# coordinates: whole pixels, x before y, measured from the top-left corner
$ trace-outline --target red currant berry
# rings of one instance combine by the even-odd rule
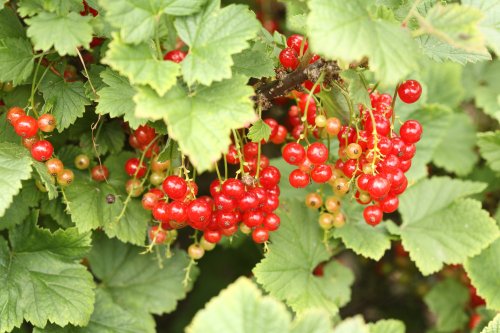
[[[142,205],[142,207],[146,210],[152,210],[158,202],[160,198],[156,193],[150,192],[148,192],[144,194],[141,201]]]
[[[162,244],[166,239],[166,231],[161,229],[159,226],[153,226],[149,229],[149,233],[148,233],[150,241],[155,243],[156,244]]]
[[[221,192],[226,195],[230,197],[235,199],[239,199],[242,198],[245,193],[245,186],[242,181],[239,180],[234,178],[229,178],[223,183]]]
[[[31,154],[34,159],[41,162],[44,162],[51,158],[52,155],[54,150],[52,145],[49,141],[45,140],[40,140],[32,145],[31,150]]]
[[[12,125],[15,124],[18,119],[26,115],[25,111],[21,108],[16,106],[10,108],[7,113],[7,119]]]
[[[290,48],[285,48],[280,52],[279,57],[280,62],[284,68],[294,70],[298,67],[299,64],[298,55],[296,51],[294,49]]]
[[[247,142],[243,147],[243,155],[246,161],[247,160],[252,159],[257,157],[258,155],[258,151],[259,147],[257,143],[253,142]]]
[[[270,138],[272,143],[279,145],[285,142],[288,132],[285,126],[279,125],[277,129],[276,135]]]
[[[30,137],[22,138],[22,143],[24,147],[30,150],[32,149],[33,144],[39,141],[38,137],[34,136],[32,137]]]
[[[176,62],[174,63],[179,63],[183,61],[187,54],[182,51],[178,50],[173,50],[171,51],[170,51],[165,54],[163,59],[169,61]]]
[[[375,175],[370,181],[368,185],[368,193],[369,191],[371,197],[376,199],[377,198],[381,198],[383,197],[390,191],[391,187],[391,183],[385,178],[380,175]]]
[[[269,237],[269,231],[262,227],[258,227],[254,229],[252,233],[252,238],[255,243],[264,243],[268,241]]]
[[[273,213],[268,213],[270,214],[267,214],[264,220],[263,224],[266,229],[270,231],[274,231],[278,229],[280,225],[280,217],[277,215]]]
[[[62,161],[56,158],[51,158],[45,162],[45,164],[48,170],[49,174],[53,176],[57,176],[59,174],[64,170],[64,166]]]
[[[164,201],[159,201],[153,208],[152,212],[154,219],[163,222],[167,223],[170,219],[168,213],[168,203]]]
[[[167,212],[171,220],[181,223],[185,222],[186,221],[188,217],[187,212],[187,205],[184,203],[180,201],[173,201],[168,205]]]
[[[394,155],[392,154],[388,154],[381,163],[380,166],[381,166],[381,170],[379,171],[385,171],[399,169],[400,165],[400,160]]]
[[[378,206],[372,205],[366,207],[363,212],[364,220],[365,218],[366,223],[372,226],[375,226],[379,224],[382,220],[383,216],[383,212],[381,208]]]
[[[368,192],[369,190],[369,184],[373,176],[368,174],[362,174],[357,178],[356,182],[358,189],[362,191]]]
[[[422,93],[422,88],[419,82],[415,80],[408,80],[404,82],[398,87],[398,95],[403,102],[409,104],[416,102],[420,97]]]
[[[256,194],[255,194],[251,192],[246,192],[243,196],[238,202],[238,207],[242,212],[255,209],[259,206],[259,200]]]
[[[134,135],[138,142],[140,146],[145,146],[149,145],[156,135],[155,130],[151,127],[147,125],[141,125],[134,131]]]
[[[301,55],[305,53],[308,48],[308,44],[307,41],[304,41],[304,37],[302,35],[294,34],[287,38],[287,45],[288,47],[293,49],[296,53]],[[301,53],[301,49],[302,47],[302,51]],[[303,46],[301,45],[304,44]]]
[[[220,231],[212,230],[206,230],[203,235],[204,239],[210,243],[216,244],[217,243],[221,240],[222,236],[222,235]]]
[[[293,143],[289,143],[284,146],[282,154],[285,161],[290,164],[294,165],[298,165],[302,163],[305,159],[306,157],[306,152],[303,146],[298,143],[292,142]]]
[[[201,198],[199,198],[192,201],[189,205],[187,211],[188,218],[188,222],[193,229],[203,230],[211,220],[212,212],[212,206],[208,202]]]
[[[379,205],[384,213],[391,213],[397,210],[397,209],[399,205],[399,200],[397,196],[387,196],[384,200],[380,201]]]
[[[406,160],[410,160],[415,156],[416,152],[416,148],[415,144],[407,144],[409,145],[405,145],[403,149],[403,153],[400,157],[400,159],[401,161]]]
[[[222,211],[229,212],[235,209],[236,207],[236,201],[231,197],[223,193],[217,194],[219,195],[214,196],[214,201],[216,209]]]
[[[27,137],[31,137],[36,135],[38,130],[38,126],[37,122],[34,117],[28,116],[20,116],[14,124],[14,129],[16,133],[20,136],[24,138]]]
[[[221,193],[221,188],[220,181],[217,179],[216,179],[211,182],[209,191],[210,191],[211,196],[214,197]]]
[[[183,199],[186,193],[187,189],[187,184],[185,180],[178,176],[173,175],[168,177],[164,180],[164,181],[162,185],[163,190],[168,196],[169,197],[174,200],[178,200]]]
[[[307,150],[307,158],[314,164],[321,164],[325,163],[328,159],[328,150],[326,146],[322,143],[320,142],[315,142],[310,145],[309,146]]]
[[[260,211],[255,211],[251,210],[253,211],[247,211],[243,214],[242,221],[247,227],[251,228],[256,227],[260,225],[264,222],[264,214]]]
[[[238,215],[234,212],[228,212],[220,211],[216,213],[216,217],[217,225],[218,225],[220,229],[224,229],[229,228],[235,225],[238,221]]]
[[[68,169],[64,169],[62,172],[57,175],[57,183],[61,186],[67,186],[72,183],[72,182],[74,179],[74,174],[72,170]]]
[[[259,179],[260,183],[264,188],[269,189],[274,188],[280,182],[281,174],[277,167],[271,166],[267,166],[269,167],[264,168],[260,174],[260,178]]]
[[[142,178],[146,175],[147,169],[146,165],[143,163],[141,164],[139,159],[137,158],[131,158],[126,162],[125,166],[125,170],[128,175],[132,177],[133,177],[135,174],[137,178]]]
[[[266,200],[264,203],[261,208],[262,210],[263,211],[267,213],[271,213],[275,211],[279,206],[279,197],[275,195],[268,195],[266,196]]]
[[[411,162],[412,164],[411,160],[401,160],[400,165],[400,167],[401,171],[406,172],[411,168]]]
[[[383,136],[387,136],[389,134],[390,130],[390,121],[386,118],[383,116],[379,114],[375,114],[373,117],[376,127],[376,131],[379,135]],[[371,117],[369,117],[365,120],[364,124],[364,128],[368,133],[373,134],[373,122]]]
[[[131,147],[136,149],[140,149],[141,148],[141,144],[138,141],[136,136],[132,134],[131,136],[130,134],[128,141]]]
[[[263,120],[271,129],[271,131],[270,138],[274,137],[277,133],[279,124],[278,123],[274,118],[268,118]]]
[[[55,117],[51,114],[44,114],[39,117],[38,122],[38,126],[41,131],[49,133],[49,132],[53,132],[56,127],[56,121]]]
[[[414,120],[409,120],[404,123],[403,124],[400,129],[400,135],[402,140],[407,144],[413,144],[419,141],[421,137],[423,130],[421,125],[418,121]]]
[[[295,169],[290,173],[289,178],[290,185],[296,188],[305,188],[310,183],[310,179],[309,175],[305,172],[299,169]]]
[[[107,167],[103,165],[98,165],[94,167],[93,167],[91,171],[91,176],[93,180],[100,182],[104,181],[108,178],[109,174],[109,171]]]
[[[313,181],[317,183],[325,183],[331,179],[332,175],[332,170],[330,166],[325,164],[319,164],[315,166],[310,175]]]

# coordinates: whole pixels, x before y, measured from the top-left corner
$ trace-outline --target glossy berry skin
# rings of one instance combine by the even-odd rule
[[[53,132],[56,127],[56,121],[55,117],[51,114],[42,114],[38,119],[37,123],[40,130],[47,133]]]
[[[306,156],[306,152],[303,146],[298,143],[292,142],[293,143],[289,143],[284,146],[282,154],[285,161],[290,164],[295,165],[299,165],[305,160]]]
[[[305,172],[299,169],[296,169],[291,172],[289,176],[289,181],[290,185],[296,188],[305,188],[310,183],[310,179],[309,175]]]
[[[397,209],[399,205],[399,200],[397,196],[389,196],[384,199],[384,200],[380,202],[380,206],[383,212],[386,213],[391,213],[397,210]]]
[[[221,191],[226,195],[235,199],[239,199],[243,197],[245,193],[245,185],[240,180],[233,178],[229,178],[223,183]]]
[[[305,52],[308,48],[308,43],[304,42],[302,53],[300,52],[301,48],[304,38],[302,35],[294,34],[287,38],[287,46],[295,50],[297,54],[304,54]]]
[[[174,200],[178,200],[183,199],[187,190],[187,184],[185,180],[178,176],[176,176],[172,175],[172,176],[167,177],[164,181],[162,185],[163,190],[170,198]]]
[[[231,197],[223,193],[217,194],[219,195],[214,196],[214,202],[215,206],[218,210],[223,211],[229,212],[235,209],[236,207],[236,201]]]
[[[22,108],[18,107],[15,106],[10,108],[7,113],[7,119],[12,125],[20,118],[26,115],[25,111]]]
[[[188,218],[187,210],[187,206],[185,203],[178,201],[173,201],[168,205],[167,212],[171,220],[182,223],[183,222],[185,222]]]
[[[375,175],[370,181],[368,185],[368,192],[370,193],[371,197],[375,199],[384,197],[390,190],[391,189],[391,185],[389,181],[385,178],[379,175]]]
[[[32,145],[31,150],[31,154],[34,159],[40,162],[44,162],[50,159],[52,155],[54,150],[52,145],[49,141],[45,140],[40,140]]]
[[[139,159],[137,158],[131,158],[126,162],[125,166],[125,170],[128,175],[132,177],[135,176],[138,178],[142,178],[146,175],[147,169],[147,168],[144,163],[141,164]]]
[[[259,180],[261,185],[266,189],[271,189],[275,187],[275,186],[279,184],[281,178],[281,174],[278,168],[277,168],[273,166],[268,166],[261,171]]]
[[[278,196],[269,194],[266,199],[261,208],[261,210],[267,213],[271,213],[275,211],[279,206],[279,198]]]
[[[310,175],[313,181],[317,183],[326,183],[332,176],[332,170],[330,166],[325,164],[320,164],[315,166]]]
[[[207,225],[210,221],[212,214],[212,207],[208,202],[203,199],[198,198],[192,201],[191,202],[188,207],[187,210],[188,221],[189,225],[195,229],[204,230]]]
[[[258,227],[254,229],[252,233],[252,238],[254,242],[259,244],[267,242],[269,238],[269,231],[262,227]]]
[[[260,225],[264,222],[264,214],[260,211],[248,211],[243,214],[242,221],[247,227],[251,228],[256,227]]]
[[[45,164],[50,175],[55,176],[56,176],[62,172],[64,168],[63,162],[60,160],[56,158],[51,158],[45,162]]]
[[[283,125],[278,125],[276,133],[277,134],[271,137],[270,136],[270,141],[275,144],[279,145],[285,142],[288,132],[286,128],[287,127],[281,126]]]
[[[314,164],[321,164],[325,163],[328,159],[328,150],[326,146],[322,143],[320,142],[315,142],[310,145],[309,146],[307,150],[307,158]]]
[[[155,137],[156,134],[154,129],[153,128],[146,125],[141,125],[134,131],[134,135],[138,142],[140,146],[145,146],[149,144]]]
[[[38,142],[39,140],[39,138],[35,136],[31,137],[27,137],[22,139],[22,143],[24,147],[30,150],[34,143]]]
[[[247,142],[243,147],[243,157],[244,155],[245,159],[249,159],[256,158],[258,154],[258,144],[254,142]]]
[[[403,141],[407,144],[413,144],[419,141],[421,137],[423,130],[422,126],[421,125],[418,121],[414,120],[409,120],[404,123],[403,124],[400,129],[400,136]]]
[[[61,186],[67,186],[71,184],[74,178],[74,174],[72,170],[66,169],[65,168],[62,172],[57,175],[57,183]]]
[[[390,121],[382,115],[376,113],[373,117],[375,122],[375,129],[378,134],[382,136],[386,136],[389,134],[390,130]],[[370,116],[365,120],[364,124],[364,128],[369,134],[373,134],[373,122]]]
[[[369,185],[370,181],[373,177],[372,175],[368,174],[361,174],[358,178],[357,177],[356,184],[359,190],[367,192],[368,190],[369,192]]]
[[[263,223],[264,227],[269,231],[274,231],[278,229],[280,225],[280,217],[277,215],[273,213],[270,213],[266,215],[266,216]]]
[[[410,104],[416,102],[420,97],[422,92],[422,88],[419,82],[415,80],[407,80],[400,85],[398,89],[398,95],[401,100],[405,103]]]
[[[244,212],[244,211],[256,209],[259,205],[259,200],[256,194],[255,194],[251,192],[246,192],[243,196],[238,202],[238,207],[240,211]]]
[[[216,218],[217,224],[220,229],[226,229],[235,226],[239,219],[239,215],[236,214],[236,212],[228,212],[220,211],[216,213]]]
[[[282,50],[279,55],[279,59],[281,64],[287,69],[294,70],[298,67],[299,63],[298,56],[297,52],[293,49],[288,47]]]
[[[226,155],[226,159],[229,164],[234,165],[239,164],[239,158],[238,151],[235,146],[236,145],[231,144],[229,147],[228,152]]]
[[[365,218],[366,223],[372,226],[375,226],[379,224],[382,220],[383,216],[383,212],[381,208],[378,206],[372,205],[366,207],[363,212],[364,220]]]
[[[221,232],[219,231],[206,230],[203,235],[204,239],[209,242],[214,244],[219,242],[221,240],[222,236]]]
[[[94,167],[93,167],[91,171],[91,175],[93,180],[100,182],[104,181],[108,178],[109,174],[109,171],[107,167],[103,165],[98,165]]]
[[[150,241],[155,243],[156,244],[161,244],[165,242],[166,238],[166,231],[161,229],[159,226],[152,226],[149,230],[148,234]]]
[[[183,61],[186,56],[186,53],[182,51],[178,50],[173,50],[171,51],[170,51],[165,54],[163,59],[167,61],[171,61],[177,63],[179,63]]]
[[[77,169],[82,170],[84,170],[88,168],[90,163],[90,160],[88,156],[84,154],[80,154],[75,157],[74,163]]]
[[[127,193],[132,197],[137,197],[141,195],[144,190],[144,188],[140,180],[136,179],[129,179],[125,184],[125,188]]]
[[[14,124],[14,129],[17,134],[23,138],[35,136],[37,133],[38,129],[38,125],[36,119],[30,116],[22,116],[18,118],[18,119]]]
[[[168,208],[168,203],[164,201],[160,201],[153,207],[152,212],[153,216],[155,220],[162,222],[167,222],[169,221]]]
[[[188,248],[188,254],[190,258],[194,260],[198,260],[202,258],[204,255],[205,251],[203,247],[198,244],[191,244]]]
[[[150,192],[144,194],[141,201],[142,207],[146,210],[147,210],[151,211],[157,203],[159,199],[158,195],[154,193]]]

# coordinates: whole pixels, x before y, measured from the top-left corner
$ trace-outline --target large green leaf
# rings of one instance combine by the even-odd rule
[[[497,240],[475,257],[469,259],[465,264],[466,271],[476,289],[478,294],[486,300],[488,308],[500,311],[500,281],[498,277],[500,276],[500,267],[498,264],[498,260],[500,257],[500,239]]]
[[[23,147],[10,143],[4,142],[0,144],[0,173],[2,176],[0,179],[0,217],[3,216],[6,210],[12,202],[13,198],[19,191],[22,185],[21,181],[30,178],[32,161],[27,151]]]
[[[16,85],[22,82],[29,77],[33,69],[33,54],[30,42],[23,38],[7,38],[3,39],[0,39],[0,82],[12,81],[14,85]]]
[[[491,60],[491,56],[489,53],[465,50],[461,48],[455,48],[449,44],[431,35],[426,35],[418,38],[417,40],[424,53],[433,60],[437,62],[441,62],[452,61],[463,65],[469,62],[473,63],[487,60]]]
[[[35,50],[49,51],[53,46],[60,55],[77,55],[77,48],[81,46],[88,47],[92,39],[92,28],[89,22],[91,17],[86,16],[82,16],[78,13],[73,12],[63,15],[59,15],[55,13],[43,12],[35,16],[25,20],[29,26],[26,34],[32,39]]]
[[[441,332],[453,332],[462,328],[467,323],[468,317],[467,313],[464,311],[469,300],[469,295],[468,290],[465,286],[454,279],[449,278],[436,284],[424,298],[425,302],[429,308],[437,317],[436,329]]]
[[[295,200],[283,201],[279,212],[282,222],[279,231],[271,234],[271,244],[265,257],[253,270],[258,283],[273,296],[284,301],[295,311],[300,313],[311,307],[323,308],[331,314],[336,314],[339,307],[346,304],[350,298],[350,286],[355,278],[349,269],[334,261],[327,264],[324,268],[324,276],[320,277],[314,276],[312,272],[318,264],[329,259],[330,255],[323,242],[323,231],[317,226],[318,213],[306,208],[305,204]],[[288,288],[283,288],[284,284]]]
[[[5,240],[0,237],[0,282],[3,287],[0,290],[0,332],[9,331],[21,325],[23,319],[39,327],[44,327],[48,321],[63,326],[69,324],[86,325],[93,310],[94,296],[94,285],[92,276],[83,265],[77,263],[86,253],[90,247],[90,234],[79,234],[76,229],[59,230],[53,234],[44,229],[40,229],[35,226],[36,216],[32,218],[10,232],[10,248]]]
[[[417,68],[416,55],[416,45],[409,32],[401,27],[399,23],[374,17],[368,7],[374,4],[374,0],[313,0],[308,4],[311,10],[307,22],[309,30],[310,44],[313,51],[331,59],[341,59],[349,62],[359,60],[366,56],[370,58],[370,68],[373,69],[378,78],[387,84],[393,84]]]
[[[154,120],[163,119],[168,126],[168,134],[178,142],[182,152],[188,156],[193,164],[200,172],[212,168],[214,162],[220,158],[222,152],[226,152],[231,141],[229,136],[232,129],[243,127],[256,119],[251,100],[252,90],[246,83],[247,79],[241,76],[237,76],[232,79],[213,84],[209,87],[201,86],[193,91],[188,91],[180,85],[175,86],[163,97],[158,96],[155,92],[149,89],[141,89],[134,99],[136,103],[136,116]]]
[[[363,319],[363,317],[358,315],[354,317],[348,318],[344,320],[336,326],[333,332],[334,333],[370,333],[368,328],[365,323]]]
[[[37,206],[42,194],[37,188],[32,180],[27,180],[22,183],[22,188],[20,192],[15,196],[11,204],[0,219],[0,230],[9,228],[17,224],[21,223],[29,216],[30,212],[30,208]]]
[[[128,80],[110,69],[105,69],[100,75],[103,81],[107,85],[98,91],[99,99],[99,103],[96,108],[96,113],[104,115],[107,114],[114,118],[123,116],[124,120],[129,123],[130,127],[134,129],[141,125],[145,124],[147,120],[136,118],[134,114],[135,104],[132,99],[135,94],[135,89],[130,84]]]
[[[290,316],[283,304],[269,296],[263,296],[261,291],[247,278],[241,277],[209,302],[204,309],[198,312],[186,329],[186,333],[215,333],[220,332],[243,333],[257,332],[276,333],[326,333],[332,331],[327,312],[314,310],[306,311],[303,315],[297,318],[292,324]]]
[[[20,21],[15,12],[11,9],[7,7],[3,7],[0,11],[0,40],[7,37],[18,38],[25,38],[25,32],[23,26]]]
[[[425,84],[425,93],[427,97],[427,103],[436,103],[445,105],[451,108],[457,107],[462,100],[464,95],[464,89],[461,84],[462,66],[454,63],[438,63],[427,61],[421,73],[422,80]]]
[[[53,199],[57,197],[58,193],[55,180],[53,176],[49,174],[48,170],[45,164],[37,161],[33,161],[33,169],[36,173],[35,179],[39,180],[44,186],[48,193],[48,198]]]
[[[163,95],[176,83],[176,78],[180,73],[180,65],[170,61],[165,61],[162,59],[158,59],[156,52],[148,43],[144,42],[137,45],[130,45],[126,44],[115,34],[114,38],[108,46],[109,48],[102,63],[109,64],[112,68],[128,78],[132,84],[146,85],[150,85],[158,94]]]
[[[369,330],[370,333],[405,333],[405,327],[404,323],[398,320],[390,319],[388,320],[380,320],[377,322],[368,324]]]
[[[481,156],[486,160],[491,169],[497,172],[500,172],[500,131],[494,132],[478,133],[478,144],[480,151]]]
[[[500,32],[499,28],[500,24],[500,0],[463,0],[462,4],[477,8],[482,11],[484,16],[479,23],[479,28],[483,34],[486,39],[487,43],[493,50],[497,55],[500,54]]]
[[[164,256],[157,260],[155,254],[140,254],[144,249],[139,247],[128,245],[113,239],[107,239],[104,234],[97,232],[94,236],[93,248],[88,257],[92,271],[101,282],[100,287],[108,293],[116,304],[128,311],[142,313],[148,312],[156,314],[168,313],[175,309],[178,301],[184,298],[189,288],[182,287],[185,274],[184,268],[188,265],[189,259],[183,250],[175,250],[173,257],[168,259]],[[194,269],[191,273],[196,276],[198,270]],[[159,267],[159,259],[164,267]]]
[[[220,0],[209,0],[205,10],[196,15],[183,18],[176,19],[175,27],[180,37],[189,47],[189,52],[187,56],[182,62],[182,71],[184,79],[190,86],[197,82],[208,86],[215,81],[231,78],[231,67],[233,63],[232,55],[242,51],[249,46],[247,41],[257,35],[260,25],[255,16],[247,7],[240,5],[230,5],[220,9]]]
[[[18,3],[18,11],[21,16],[31,16],[39,13],[44,11],[55,12],[62,15],[66,15],[70,11],[82,11],[84,7],[82,1],[76,0],[42,0],[44,1],[36,0],[19,0]]]
[[[257,78],[275,76],[274,65],[274,56],[271,49],[270,53],[263,43],[255,43],[252,48],[246,49],[239,53],[234,55],[232,59],[233,59],[234,64],[232,68],[235,73],[241,74],[250,77]]]
[[[496,333],[500,332],[500,314],[499,314],[480,332],[483,333]]]
[[[400,228],[401,239],[405,248],[410,254],[411,258],[424,275],[428,275],[441,269],[444,264],[457,264],[462,263],[468,258],[478,254],[494,240],[500,234],[495,222],[481,206],[480,202],[470,199],[463,199],[463,197],[480,192],[485,188],[485,184],[451,179],[443,177],[437,177],[429,180],[424,180],[411,187],[401,196],[399,210],[402,215],[403,223]]]
[[[40,90],[43,94],[45,100],[53,102],[53,107],[52,112],[56,119],[57,123],[57,128],[60,132],[67,128],[75,122],[77,118],[82,117],[85,111],[85,106],[90,105],[90,101],[86,96],[83,83],[81,81],[67,82],[62,78],[48,73],[40,86]]]
[[[166,13],[172,15],[189,15],[199,11],[206,0],[157,0],[148,2],[133,0],[98,0],[106,11],[105,15],[106,19],[115,27],[120,29],[120,37],[127,43],[132,43],[136,44],[153,38],[155,34],[155,29],[158,29],[158,21],[162,13]]]

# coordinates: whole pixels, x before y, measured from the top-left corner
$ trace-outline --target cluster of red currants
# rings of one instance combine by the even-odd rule
[[[295,34],[290,36],[287,40],[287,47],[282,50],[279,55],[279,60],[282,66],[287,70],[295,70],[299,65],[302,57],[306,52],[308,48],[308,44],[306,39],[301,35]],[[314,54],[308,63],[313,63],[321,58]]]
[[[58,185],[67,186],[74,180],[74,173],[69,169],[65,169],[62,161],[57,158],[53,157],[54,147],[49,141],[44,139],[42,134],[39,131],[46,133],[53,132],[56,127],[56,120],[53,115],[47,113],[42,115],[37,119],[26,114],[23,108],[15,106],[9,109],[7,113],[7,119],[14,128],[14,132],[22,138],[22,144],[31,151],[31,156],[37,161],[44,162],[47,167],[49,174],[56,177]]]

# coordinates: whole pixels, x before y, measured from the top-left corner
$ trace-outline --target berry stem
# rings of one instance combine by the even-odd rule
[[[240,168],[239,173],[244,173],[244,159],[241,153],[242,146],[241,143],[242,142],[241,138],[239,134],[236,130],[232,129],[233,136],[234,138],[235,144],[240,162]],[[260,161],[257,162],[260,163]]]
[[[258,179],[259,179],[260,172],[260,168],[261,150],[261,141],[260,139],[258,143],[257,162],[257,169],[255,178]],[[259,119],[262,119],[262,109],[261,105],[258,105],[258,111]]]
[[[84,60],[78,48],[76,48],[77,53],[84,70],[85,75],[88,81],[92,91],[94,94],[97,99],[98,97],[98,95],[96,90],[92,82],[89,74]]]

